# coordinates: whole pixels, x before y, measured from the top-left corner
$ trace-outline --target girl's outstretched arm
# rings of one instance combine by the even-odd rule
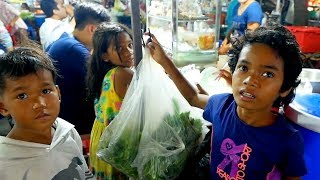
[[[163,49],[154,35],[147,33],[146,34],[151,36],[151,40],[147,45],[153,58],[164,68],[166,72],[173,81],[179,90],[185,98],[191,105],[199,108],[204,109],[208,101],[209,97],[208,95],[204,94],[199,94],[197,89],[189,83],[176,67],[170,59],[165,53]]]

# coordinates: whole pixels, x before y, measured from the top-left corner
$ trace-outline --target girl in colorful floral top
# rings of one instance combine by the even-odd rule
[[[133,76],[133,72],[131,68],[134,64],[133,48],[132,43],[132,34],[128,28],[118,23],[102,23],[96,30],[93,37],[93,51],[92,58],[88,65],[87,78],[87,83],[90,97],[95,101],[95,110],[96,118],[92,129],[90,143],[90,166],[98,179],[127,179],[129,178],[115,169],[110,165],[98,158],[96,154],[100,138],[106,127],[118,113],[124,96]]]

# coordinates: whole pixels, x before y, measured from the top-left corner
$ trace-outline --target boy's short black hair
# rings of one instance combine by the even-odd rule
[[[284,65],[284,78],[282,86],[280,92],[284,92],[292,88],[290,92],[287,96],[283,98],[279,97],[274,103],[274,107],[287,106],[293,99],[295,95],[295,88],[299,85],[300,81],[298,78],[302,70],[302,58],[300,49],[298,44],[293,34],[283,26],[276,24],[268,24],[267,27],[260,27],[253,31],[247,31],[242,39],[236,40],[233,44],[233,48],[227,53],[231,58],[229,62],[230,69],[233,74],[236,67],[242,48],[246,45],[256,43],[261,43],[267,45],[273,49],[283,59]]]
[[[52,17],[53,15],[53,11],[54,9],[58,9],[57,6],[57,2],[54,0],[41,0],[40,3],[40,7],[41,9],[47,17]]]
[[[96,3],[83,2],[83,3],[76,4],[74,9],[74,13],[75,23],[76,21],[75,29],[83,30],[84,29],[86,25],[91,24],[97,24],[97,25],[103,22],[110,22],[110,17],[108,13],[108,10],[101,5]]]
[[[0,95],[3,95],[4,91],[6,87],[6,79],[13,79],[25,76],[31,74],[36,74],[40,70],[44,69],[50,71],[52,75],[54,82],[57,76],[57,71],[51,59],[41,50],[36,48],[30,47],[22,47],[14,50],[6,54],[0,56]]]

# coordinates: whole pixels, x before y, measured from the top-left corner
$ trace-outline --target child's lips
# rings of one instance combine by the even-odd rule
[[[50,116],[48,115],[50,114],[44,113],[39,113],[36,117],[35,119],[43,119]]]

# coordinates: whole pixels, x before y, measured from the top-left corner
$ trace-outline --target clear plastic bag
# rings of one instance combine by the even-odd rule
[[[172,179],[177,177],[184,168],[188,159],[193,155],[194,151],[200,143],[203,129],[201,120],[192,118],[192,108],[184,98],[171,80],[165,73],[160,65],[155,62],[150,55],[146,48],[144,57],[139,65],[125,96],[121,109],[119,113],[106,129],[101,138],[97,155],[105,161],[118,169],[132,178],[137,179]]]

